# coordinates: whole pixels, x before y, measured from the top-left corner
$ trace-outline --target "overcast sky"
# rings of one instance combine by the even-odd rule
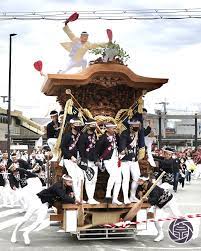
[[[161,109],[160,105],[154,104],[165,100],[170,103],[168,108],[173,109],[195,111],[201,107],[200,78],[201,36],[200,37],[201,25],[201,19],[189,19],[185,20],[166,20],[144,21],[140,20],[118,21],[105,21],[101,20],[87,21],[79,20],[70,24],[73,31],[77,34],[86,29],[90,35],[90,41],[106,41],[107,38],[105,30],[110,27],[113,31],[114,38],[130,55],[129,66],[135,73],[143,76],[169,78],[169,82],[163,87],[146,95],[145,104],[152,113],[155,109]],[[10,21],[0,21],[0,66],[1,72],[0,95],[7,95],[8,89],[8,75],[9,33],[15,33],[19,34],[13,38],[12,63],[12,109],[23,110],[24,114],[30,117],[43,117],[47,115],[50,109],[57,108],[55,98],[48,97],[41,93],[41,87],[43,83],[43,78],[33,69],[33,63],[39,59],[43,61],[45,73],[55,73],[60,69],[64,68],[68,59],[68,53],[61,47],[59,43],[68,40],[62,29],[63,25],[62,21],[26,21],[12,20]],[[108,9],[112,10],[122,9],[129,10],[155,8],[200,8],[198,0],[132,0],[128,1],[120,0],[77,0],[73,1],[63,0],[0,0],[0,12],[13,11],[65,11],[94,10]],[[0,99],[0,106],[7,107],[5,106]],[[90,55],[86,58],[91,59],[95,57]]]

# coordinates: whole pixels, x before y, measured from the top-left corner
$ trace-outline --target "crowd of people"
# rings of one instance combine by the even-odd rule
[[[0,208],[7,208],[20,207],[20,213],[25,213],[16,226],[11,237],[11,242],[15,243],[17,240],[16,236],[19,228],[30,219],[33,214],[36,214],[36,220],[29,226],[28,226],[23,234],[24,242],[27,246],[30,244],[29,234],[41,224],[47,215],[48,211],[48,208],[53,206],[54,202],[61,201],[64,203],[76,203],[72,187],[72,178],[67,175],[63,175],[61,181],[57,182],[51,186],[48,185],[48,177],[47,173],[49,173],[48,162],[52,155],[48,148],[45,145],[45,149],[34,149],[29,156],[27,152],[13,151],[9,159],[7,152],[2,153],[0,157]]]
[[[154,159],[158,164],[156,168],[155,169],[155,174],[160,173],[160,171],[165,170],[166,174],[164,178],[163,178],[167,183],[171,185],[174,192],[176,193],[178,190],[178,185],[181,185],[181,189],[184,190],[185,185],[190,185],[192,180],[192,179],[196,180],[201,177],[201,149],[194,150],[191,148],[186,148],[185,150],[181,151],[177,151],[173,149],[169,148],[166,148],[166,151],[162,150],[160,150],[156,148],[153,152]]]
[[[38,177],[43,188],[47,188],[47,156],[52,154],[49,151],[40,149],[35,149],[29,154],[25,151],[12,151],[10,160],[6,152],[0,154],[0,190],[1,188],[0,197],[0,207],[13,207],[17,200],[16,196],[18,196],[16,190],[21,188],[27,183],[23,177],[29,178]],[[161,182],[169,184],[169,187],[176,193],[179,189],[184,190],[186,185],[190,185],[192,180],[196,180],[201,178],[201,150],[193,150],[189,147],[183,151],[176,151],[170,148],[160,149],[155,148],[152,152],[156,165],[153,169],[153,175],[156,179],[164,169],[166,173]],[[92,195],[95,190],[94,181],[88,189],[88,195],[91,191]],[[125,198],[126,197],[125,203],[130,200],[127,197],[127,186],[126,184]],[[105,196],[110,199],[110,193]],[[95,176],[97,176],[98,169],[95,172]],[[123,180],[129,182],[130,178]],[[122,178],[125,175],[123,169]],[[93,197],[89,197],[93,203]],[[124,166],[125,161],[120,164]],[[70,171],[73,178],[74,176],[71,170]],[[16,178],[18,174],[20,178]],[[17,170],[21,172],[16,173]],[[15,181],[18,179],[18,182]]]
[[[1,188],[0,197],[0,207],[14,207],[16,203],[20,202],[23,210],[27,209],[26,208],[25,201],[23,204],[26,187],[30,187],[30,192],[34,191],[35,187],[37,191],[47,186],[47,156],[45,150],[35,149],[29,155],[26,150],[21,152],[19,151],[13,151],[9,159],[7,152],[3,152],[0,156],[0,190]],[[31,179],[29,178],[38,178],[36,179]]]
[[[190,185],[192,178],[197,179],[201,177],[201,150],[197,150],[187,149],[182,152],[178,152],[171,148],[167,147],[163,149],[150,149],[150,142],[153,142],[151,131],[151,123],[149,122],[146,128],[142,127],[142,121],[134,118],[127,121],[127,129],[120,134],[117,131],[117,125],[111,121],[104,124],[105,132],[98,137],[96,132],[98,128],[96,121],[92,119],[88,119],[84,124],[77,116],[70,119],[61,139],[61,155],[60,166],[63,166],[63,175],[61,180],[49,187],[47,183],[49,159],[54,162],[54,156],[51,160],[50,156],[54,155],[54,147],[59,134],[60,124],[58,120],[58,115],[56,111],[52,111],[50,115],[52,120],[47,126],[47,141],[49,145],[49,149],[45,148],[34,149],[31,153],[16,151],[9,156],[6,152],[2,153],[0,157],[0,207],[8,207],[21,206],[22,212],[26,212],[23,220],[18,223],[12,235],[11,241],[16,243],[16,233],[20,226],[28,220],[34,212],[37,214],[37,221],[31,226],[27,230],[23,235],[25,244],[30,244],[29,233],[37,227],[47,214],[48,207],[53,205],[55,201],[59,200],[66,203],[80,203],[99,204],[98,198],[94,198],[98,173],[106,171],[110,175],[107,181],[105,198],[104,202],[120,205],[139,201],[143,195],[150,187],[158,176],[165,170],[165,174],[160,182],[150,194],[147,200],[156,209],[156,214],[163,208],[168,207],[173,215],[179,216],[180,214],[171,192],[172,189],[175,193],[178,191],[178,184],[180,183],[183,190],[186,184]],[[150,165],[151,176],[141,173],[138,159],[140,148],[140,131],[143,131],[145,138],[147,153],[147,159]],[[154,241],[160,241],[164,238],[162,227],[157,222],[155,223],[158,234]],[[88,200],[86,201],[81,200],[82,184],[85,184],[85,189]],[[119,196],[121,188],[123,193],[123,202],[120,201]],[[144,111],[144,119],[146,114],[146,108]]]

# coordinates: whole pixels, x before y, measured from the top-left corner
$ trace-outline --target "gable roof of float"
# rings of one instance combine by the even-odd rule
[[[164,84],[168,82],[168,79],[164,78],[154,78],[141,76],[136,74],[129,68],[126,65],[113,63],[97,63],[91,65],[81,72],[74,74],[48,74],[41,89],[44,94],[48,96],[56,96],[60,92],[61,88],[71,86],[80,86],[90,84],[90,83],[103,85],[106,88],[120,84],[124,84],[136,89],[140,89],[147,90],[147,92],[160,88]]]

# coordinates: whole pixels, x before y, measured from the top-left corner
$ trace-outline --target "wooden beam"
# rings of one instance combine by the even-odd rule
[[[87,204],[83,204],[84,209],[109,209],[107,208],[113,209],[117,209],[132,208],[132,206],[136,203],[132,203],[127,205],[124,204],[120,205],[113,204],[102,203],[95,205]],[[79,205],[75,204],[64,204],[63,203],[62,208],[67,210],[78,209]],[[150,207],[150,204],[148,203],[144,203],[142,207],[142,208],[146,208]]]

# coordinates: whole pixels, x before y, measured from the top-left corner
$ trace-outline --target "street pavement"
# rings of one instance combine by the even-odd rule
[[[171,240],[168,234],[168,228],[170,223],[168,220],[164,225],[165,239],[158,243],[153,242],[155,230],[153,224],[149,226],[147,231],[140,232],[147,235],[137,235],[137,239],[111,240],[92,240],[94,241],[84,240],[80,241],[66,233],[60,231],[58,224],[50,224],[48,217],[37,230],[31,234],[31,242],[30,246],[25,246],[23,242],[22,235],[23,231],[26,227],[26,225],[22,227],[22,231],[18,232],[18,242],[14,244],[10,243],[10,239],[12,231],[19,218],[24,215],[19,212],[19,208],[15,208],[11,209],[7,208],[2,208],[0,211],[0,251],[15,250],[38,250],[36,251],[48,250],[61,251],[59,250],[76,251],[86,251],[90,250],[103,251],[108,250],[112,251],[143,250],[201,250],[201,226],[200,226],[198,238],[191,240],[187,243],[183,244],[178,244]],[[191,185],[186,185],[183,191],[179,185],[178,192],[173,194],[183,215],[188,214],[201,213],[201,179],[198,180],[192,180]],[[196,222],[198,226],[201,219],[197,217]],[[33,217],[30,221],[34,221]]]

